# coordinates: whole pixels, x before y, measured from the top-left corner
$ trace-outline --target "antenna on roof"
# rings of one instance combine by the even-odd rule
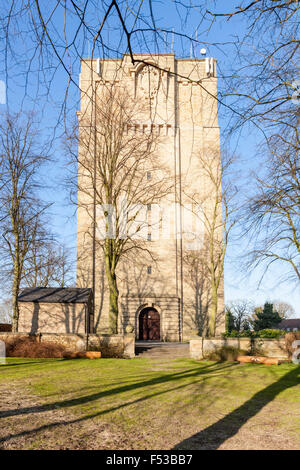
[[[197,42],[198,34],[198,30],[196,29],[193,36],[194,36],[195,39],[191,39],[190,52],[190,58],[196,58],[196,52]]]
[[[174,28],[172,28],[171,41],[171,52],[174,52]]]
[[[98,75],[101,75],[101,65],[100,58],[98,58],[96,64],[96,70]]]
[[[197,57],[197,47],[198,35],[198,31],[196,28],[195,37],[195,41],[194,52],[194,56]]]

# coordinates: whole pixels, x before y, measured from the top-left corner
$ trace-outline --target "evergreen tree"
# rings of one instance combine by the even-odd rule
[[[277,312],[273,310],[273,304],[271,303],[266,302],[264,305],[263,309],[256,309],[256,317],[253,322],[253,326],[255,331],[264,330],[262,329],[271,328],[276,328],[278,325],[282,320],[281,316]]]
[[[234,317],[230,309],[227,309],[226,311],[225,328],[226,333],[231,333],[231,331],[235,329],[235,322]]]

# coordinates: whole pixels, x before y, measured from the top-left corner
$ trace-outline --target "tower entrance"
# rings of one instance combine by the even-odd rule
[[[139,317],[139,340],[147,340],[160,341],[160,316],[157,310],[153,308],[145,308],[140,312]]]

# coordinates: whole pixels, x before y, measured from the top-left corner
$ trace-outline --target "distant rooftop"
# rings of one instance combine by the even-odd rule
[[[53,303],[87,303],[92,293],[92,289],[88,288],[52,288],[36,287],[34,288],[29,288],[23,289],[20,293],[18,297],[18,302],[30,302]]]
[[[286,330],[287,328],[291,329],[298,328],[300,331],[300,318],[294,318],[290,319],[286,319],[281,322],[278,326],[279,329],[284,329]]]

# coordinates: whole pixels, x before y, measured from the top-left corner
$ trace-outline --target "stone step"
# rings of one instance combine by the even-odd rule
[[[173,359],[171,358],[189,357],[189,344],[178,344],[178,343],[174,345],[170,344],[166,345],[157,344],[141,345],[136,345],[135,353],[137,357],[159,358],[166,359],[164,358]]]
[[[189,349],[183,349],[180,351],[176,350],[170,351],[163,350],[157,351],[153,349],[150,351],[142,351],[136,350],[136,354],[178,354],[182,355],[183,354],[187,354],[189,351]]]
[[[140,354],[135,357],[142,358],[159,359],[164,360],[171,360],[179,358],[187,358],[190,356],[186,355],[165,355],[163,356],[158,354],[148,355]]]
[[[184,351],[189,349],[189,347],[157,347],[149,348],[141,347],[143,348],[136,347],[137,350],[158,351]]]

